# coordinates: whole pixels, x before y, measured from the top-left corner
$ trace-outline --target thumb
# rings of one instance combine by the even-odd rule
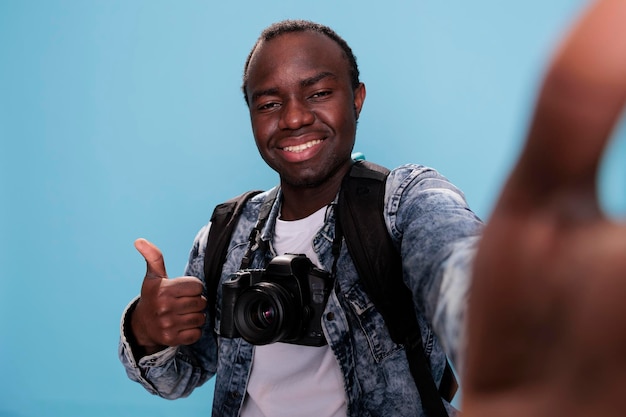
[[[146,274],[145,279],[163,278],[167,278],[166,270],[162,253],[160,249],[146,239],[140,238],[134,242],[135,247],[144,258],[146,262]]]

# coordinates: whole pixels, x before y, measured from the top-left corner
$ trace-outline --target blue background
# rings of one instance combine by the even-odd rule
[[[261,29],[282,18],[307,18],[332,26],[350,43],[357,56],[368,94],[360,121],[356,149],[372,160],[392,167],[410,161],[434,166],[464,190],[473,209],[485,220],[522,143],[538,85],[548,57],[567,24],[584,4],[584,0],[369,1],[158,1],[0,0],[0,157],[2,196],[0,271],[0,416],[45,416],[207,416],[211,410],[212,382],[195,391],[190,398],[171,402],[152,396],[127,378],[116,357],[120,315],[129,300],[139,292],[145,264],[132,245],[137,236],[149,238],[163,250],[171,276],[181,274],[194,235],[207,220],[214,205],[249,188],[270,188],[278,179],[257,154],[239,87],[243,62]],[[626,210],[626,139],[619,133],[603,168],[602,193],[606,209],[621,216]]]

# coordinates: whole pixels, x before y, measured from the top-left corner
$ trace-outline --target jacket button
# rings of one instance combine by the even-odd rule
[[[333,312],[329,312],[328,314],[327,312],[326,319],[329,321],[333,321],[335,317],[334,313]]]
[[[230,393],[230,397],[233,399],[238,399],[240,395],[238,391],[231,391]]]

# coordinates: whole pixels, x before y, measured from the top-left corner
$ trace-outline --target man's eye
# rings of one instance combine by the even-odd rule
[[[257,109],[260,110],[268,110],[276,107],[280,104],[276,102],[266,102],[268,103],[263,103],[257,106]]]
[[[313,98],[319,98],[327,96],[331,94],[331,91],[330,91],[324,90],[326,91],[320,91],[315,93],[310,97]]]

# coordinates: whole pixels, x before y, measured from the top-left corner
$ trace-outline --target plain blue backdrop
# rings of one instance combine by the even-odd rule
[[[582,0],[370,1],[242,1],[0,0],[0,155],[2,204],[0,267],[0,415],[16,417],[63,416],[209,416],[213,383],[199,388],[189,398],[172,402],[154,397],[127,379],[117,357],[120,312],[139,291],[145,264],[132,245],[136,237],[146,237],[162,248],[171,276],[182,272],[194,234],[207,220],[214,205],[249,188],[270,188],[278,179],[256,153],[246,108],[239,89],[243,62],[261,29],[282,18],[307,18],[332,26],[351,44],[369,92],[360,120],[356,149],[369,159],[392,167],[409,161],[432,165],[464,190],[473,209],[485,220],[522,143],[539,83],[549,55],[567,24],[586,2]],[[606,209],[621,216],[626,210],[626,140],[619,133],[603,168],[602,195]]]

